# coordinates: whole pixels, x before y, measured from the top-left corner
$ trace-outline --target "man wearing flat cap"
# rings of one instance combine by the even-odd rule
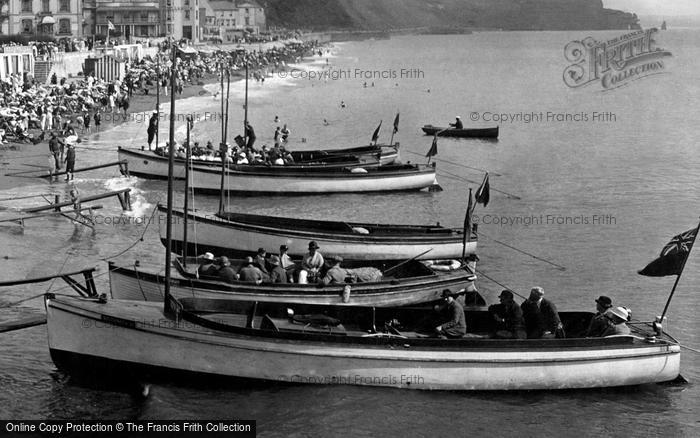
[[[551,301],[544,299],[544,290],[540,287],[532,287],[529,298],[521,304],[528,339],[545,339],[559,337],[564,337],[563,325],[560,320],[556,306]]]
[[[435,332],[439,337],[452,338],[462,338],[466,333],[467,328],[464,310],[460,303],[454,299],[457,294],[453,294],[450,289],[444,289],[441,296],[445,299],[446,305],[445,312],[450,319],[435,328]]]
[[[509,290],[503,290],[499,296],[500,304],[494,304],[487,309],[495,321],[494,337],[501,339],[526,339],[525,325],[521,308],[514,300],[513,292]]]
[[[612,307],[612,300],[606,296],[601,296],[595,300],[597,313],[592,319],[585,334],[586,337],[600,337],[608,328],[611,324],[610,320],[605,315],[606,311]]]
[[[456,116],[456,120],[455,123],[450,123],[449,126],[455,129],[463,129],[463,123],[461,120],[460,116]]]

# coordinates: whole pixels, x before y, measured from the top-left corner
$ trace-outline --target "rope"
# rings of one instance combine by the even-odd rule
[[[451,177],[458,180],[475,184],[481,184],[481,182],[468,179],[452,173],[445,171],[441,169],[438,173],[439,175]],[[509,198],[518,200],[522,199],[521,197],[516,195],[499,190],[492,187],[489,190],[503,194]]]
[[[484,273],[483,271],[477,270],[476,272],[480,275],[488,279],[489,280],[505,289],[507,289],[514,293],[516,295],[524,299],[528,299],[527,298],[513,290],[513,289],[501,283]]]
[[[109,260],[120,256],[132,249],[141,242],[144,242],[144,237],[150,225],[153,221],[153,217],[154,217],[157,210],[157,206],[158,205],[154,206],[152,214],[148,221],[140,238],[126,248],[122,251],[114,255],[107,257],[102,258],[98,259],[105,262]]]
[[[433,158],[434,161],[436,161],[464,168],[481,172],[488,172],[487,170],[468,166],[450,161],[436,158]],[[495,176],[501,176],[503,175],[495,172],[490,172],[490,175]],[[416,155],[423,156],[423,154],[410,151],[405,151],[407,152]]]
[[[695,349],[684,345],[679,344],[681,348],[683,348],[694,352],[700,354],[700,350]]]
[[[480,231],[478,235],[484,235],[490,239],[494,242],[502,245],[515,251],[529,256],[533,258],[551,265],[556,267],[559,271],[565,271],[566,267],[562,266],[550,261],[535,255],[519,249],[510,245],[495,239],[487,235]]]

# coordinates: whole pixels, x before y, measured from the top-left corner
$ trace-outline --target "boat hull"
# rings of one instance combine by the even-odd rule
[[[293,284],[262,284],[238,283],[232,285],[221,282],[206,282],[193,279],[184,278],[177,274],[171,277],[171,294],[177,298],[195,297],[209,299],[228,299],[258,302],[300,303],[326,305],[365,306],[401,306],[440,300],[442,290],[476,292],[473,281],[468,280],[474,276],[462,269],[438,275],[370,283],[361,283],[347,284],[351,287],[348,302],[343,302],[343,290],[346,284],[321,286],[314,284],[309,285]],[[111,296],[116,299],[147,301],[162,303],[164,298],[164,276],[153,270],[138,268],[126,268],[110,264],[109,276]]]
[[[426,135],[434,135],[436,134],[441,137],[479,138],[490,138],[494,139],[499,137],[499,127],[491,128],[481,128],[459,129],[441,127],[437,127],[430,125],[426,125],[421,128]]]
[[[167,179],[168,173],[168,157],[158,155],[151,151],[145,151],[118,147],[118,157],[120,161],[127,161],[129,174],[147,179]],[[367,148],[351,148],[339,151],[350,155],[355,151],[359,151],[354,161],[343,164],[337,163],[331,163],[324,166],[328,168],[339,167],[373,167],[392,164],[398,159],[398,153],[396,149],[388,147],[383,147],[379,159],[376,158],[377,153],[362,152]],[[205,169],[213,169],[220,173],[221,161],[193,160],[193,166]],[[185,179],[184,159],[176,159],[173,171],[174,179]],[[285,168],[295,168],[299,169],[310,168],[318,168],[319,164],[304,166],[289,166]],[[328,155],[331,160],[337,160],[338,156]],[[266,166],[255,166],[264,168]]]
[[[393,344],[361,345],[233,334],[209,329],[187,322],[177,323],[163,316],[162,304],[113,300],[103,304],[87,299],[48,296],[46,300],[48,340],[52,358],[61,366],[75,364],[77,360],[100,366],[112,365],[111,370],[124,373],[162,370],[223,378],[229,377],[306,384],[340,384],[430,390],[540,390],[609,387],[671,381],[679,375],[680,346],[667,344],[613,345],[597,348],[464,348],[398,347]]]
[[[187,253],[191,255],[197,255],[205,252],[232,257],[254,254],[260,246],[274,252],[281,245],[287,245],[291,256],[300,257],[308,252],[308,243],[312,240],[317,242],[323,254],[339,255],[347,259],[358,260],[404,260],[416,257],[420,260],[462,258],[463,240],[462,234],[411,237],[398,235],[391,237],[375,237],[371,235],[357,234],[332,235],[328,233],[269,227],[252,226],[223,219],[216,215],[190,211],[187,224],[188,236],[196,236],[197,243],[188,242]],[[177,209],[173,210],[172,245],[171,250],[182,255],[184,246],[184,211]],[[161,206],[159,212],[160,234],[161,240],[165,246],[166,223],[165,212]],[[477,239],[466,242],[466,255],[475,254],[477,249]]]
[[[437,185],[436,173],[434,167],[407,168],[396,170],[384,167],[373,169],[366,169],[366,173],[356,172],[346,169],[329,172],[308,172],[299,170],[284,172],[277,169],[243,171],[227,169],[224,181],[224,191],[229,193],[252,194],[305,195],[336,193],[355,193],[401,191],[416,191]],[[195,192],[217,194],[221,193],[221,170],[196,166],[190,172],[192,180],[190,186]]]

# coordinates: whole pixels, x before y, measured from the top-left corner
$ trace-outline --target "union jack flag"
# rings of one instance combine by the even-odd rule
[[[689,253],[692,247],[696,237],[696,233],[697,229],[692,229],[673,237],[671,241],[663,248],[661,252],[660,257],[666,256],[677,253]]]
[[[659,257],[650,263],[643,269],[637,273],[647,276],[657,276],[680,275],[686,260],[695,241],[697,232],[697,227],[678,235],[674,236],[668,244],[664,246]]]

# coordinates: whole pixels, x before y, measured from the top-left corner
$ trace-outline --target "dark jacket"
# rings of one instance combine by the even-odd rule
[[[278,265],[271,270],[270,275],[270,281],[273,283],[288,283],[287,271],[283,268]]]
[[[463,307],[455,299],[452,302],[448,304],[445,310],[450,320],[441,324],[442,331],[449,337],[460,337],[466,334],[467,326]]]
[[[528,338],[541,338],[544,332],[556,333],[557,329],[561,322],[555,305],[542,297],[539,307],[536,303],[529,300],[524,301],[521,306],[526,327]]]
[[[515,333],[520,330],[525,330],[525,324],[521,307],[511,300],[509,300],[502,303],[493,305],[489,307],[489,313],[505,320],[501,323],[497,323],[496,327],[496,331],[500,330],[504,330]]]
[[[587,337],[602,337],[603,335],[608,329],[612,324],[612,323],[604,314],[598,313],[591,320],[585,335]]]

